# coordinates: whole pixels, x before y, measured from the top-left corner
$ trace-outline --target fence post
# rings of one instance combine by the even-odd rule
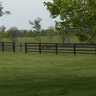
[[[57,43],[55,44],[56,56],[58,53],[58,48]]]
[[[39,52],[41,55],[41,43],[39,43]]]
[[[74,44],[74,56],[76,56],[76,44]]]
[[[25,43],[25,53],[27,53],[27,43]]]
[[[2,50],[4,53],[4,42],[2,42]]]
[[[15,52],[15,42],[13,42],[13,52]]]
[[[22,43],[20,43],[20,52],[22,52]]]
[[[96,42],[95,44],[95,55],[96,53]]]

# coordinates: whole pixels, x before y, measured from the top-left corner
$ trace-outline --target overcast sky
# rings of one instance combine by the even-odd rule
[[[2,3],[3,8],[4,6],[4,10],[9,10],[11,13],[11,15],[5,15],[1,17],[0,18],[0,26],[4,25],[7,29],[11,27],[17,27],[19,29],[29,29],[29,30],[31,29],[31,25],[28,24],[29,20],[34,21],[37,17],[41,17],[42,19],[41,23],[42,27],[42,29],[46,29],[50,26],[54,26],[54,22],[55,20],[50,18],[50,14],[49,13],[46,9],[46,8],[43,3],[45,1],[53,1],[51,0],[0,0]]]

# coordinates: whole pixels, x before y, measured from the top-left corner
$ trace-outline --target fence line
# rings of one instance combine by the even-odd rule
[[[15,52],[15,43],[13,42],[0,42],[0,51],[6,52],[4,51],[10,51]]]
[[[53,53],[57,54],[61,53],[74,54],[74,55],[79,54],[96,54],[96,44],[92,45],[93,44],[87,44],[73,43],[68,43],[70,44],[66,43],[25,43],[25,53],[30,52],[39,52],[40,54],[43,53]]]
[[[13,42],[0,42],[0,51],[6,52],[5,51],[20,52],[26,52],[24,53],[33,52],[38,52],[39,54],[46,53],[52,53],[56,54],[56,55],[61,53],[66,54],[75,54],[73,55],[80,54],[96,54],[96,44],[88,44],[74,43],[22,43],[18,44]]]

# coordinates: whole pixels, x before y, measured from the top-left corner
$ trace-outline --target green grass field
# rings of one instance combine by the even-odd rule
[[[71,55],[60,55],[48,54],[44,54],[40,55],[35,53],[27,53],[29,54],[21,53],[12,53],[6,52],[4,53],[0,52],[0,96],[96,96],[96,55],[79,55],[75,56]]]
[[[21,43],[30,42],[38,43],[39,42],[37,37],[32,37],[34,38],[30,37],[18,37],[20,38],[16,38],[16,42],[20,43],[21,41]],[[81,42],[77,39],[79,38],[75,36],[73,34],[71,37],[70,35],[69,42],[70,43],[79,43]],[[62,41],[61,36],[53,36],[52,39],[52,43],[62,43]],[[51,43],[50,41],[50,37],[46,36],[42,36],[41,38],[41,42],[44,42],[42,43],[46,42]],[[12,42],[11,39],[7,38],[0,38],[0,42]],[[68,43],[68,40],[65,40],[65,43]]]

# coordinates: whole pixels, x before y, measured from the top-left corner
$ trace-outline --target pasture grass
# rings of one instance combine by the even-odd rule
[[[16,42],[18,43],[22,42],[21,43],[29,42],[38,43],[39,42],[37,37],[18,37],[17,39],[16,37]],[[71,37],[70,35],[69,41],[67,40],[65,40],[65,43],[69,43],[67,42],[72,43],[79,43],[81,42],[77,39],[79,38],[73,35]],[[61,36],[53,36],[52,39],[52,43],[62,43],[62,39]],[[49,36],[41,36],[41,42],[43,43],[47,42],[45,43],[51,43],[50,38]],[[0,42],[12,42],[11,39],[7,38],[2,38],[1,37]]]
[[[27,53],[29,54],[21,53],[12,53],[6,52],[4,53],[0,52],[0,96],[96,96],[96,55],[76,55],[78,56],[59,54],[61,55],[47,54],[42,54],[42,55],[34,53]]]

